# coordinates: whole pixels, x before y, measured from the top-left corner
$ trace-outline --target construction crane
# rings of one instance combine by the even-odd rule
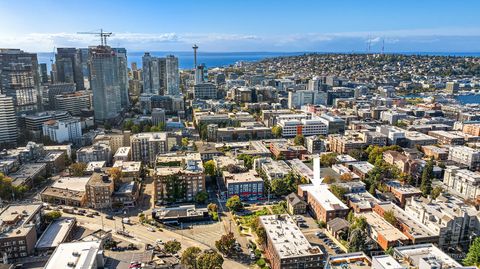
[[[107,37],[109,37],[114,34],[111,32],[104,32],[103,29],[100,29],[100,32],[77,32],[77,34],[90,34],[100,36],[101,40],[101,44],[102,46],[106,46],[107,44]]]

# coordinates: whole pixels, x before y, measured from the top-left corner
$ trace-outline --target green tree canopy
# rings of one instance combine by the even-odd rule
[[[198,256],[197,261],[197,268],[195,269],[221,269],[224,261],[223,257],[221,255],[214,251],[206,251],[204,252]]]
[[[234,212],[237,212],[243,209],[243,203],[242,203],[240,198],[238,195],[234,195],[227,200],[226,205],[228,209]]]
[[[56,219],[60,218],[62,215],[62,213],[60,211],[56,210],[55,211],[51,211],[45,214],[44,217],[46,222],[51,222]]]
[[[473,242],[470,246],[467,254],[464,260],[463,259],[463,264],[466,266],[480,266],[480,237],[476,237]]]
[[[79,163],[74,163],[70,165],[69,170],[70,168],[70,173],[72,176],[79,177],[84,175],[84,172],[87,167],[87,164],[82,162],[77,162]]]
[[[201,252],[201,249],[197,247],[193,246],[195,247],[189,247],[183,251],[181,258],[181,263],[185,268],[190,269],[196,269],[197,261],[197,259]]]
[[[278,138],[282,137],[282,127],[278,125],[274,126],[272,129],[272,133],[274,137]]]
[[[204,168],[205,173],[210,176],[212,176],[212,177],[216,175],[215,162],[212,160],[208,160],[210,161],[205,162],[203,166]]]
[[[181,248],[181,243],[175,240],[170,240],[172,241],[167,241],[164,245],[164,251],[168,253],[173,254],[177,253]]]
[[[296,135],[294,139],[294,144],[298,146],[300,145],[304,145],[305,139],[303,135]]]
[[[196,193],[195,199],[196,203],[203,204],[208,200],[208,193],[204,191],[203,191]]]
[[[427,196],[431,193],[432,189],[432,181],[434,177],[433,168],[434,168],[434,164],[433,160],[429,160],[425,166],[422,172],[421,182],[420,189],[422,192],[423,196]]]
[[[219,252],[227,256],[230,256],[235,253],[235,243],[236,241],[233,233],[231,232],[229,233],[221,236],[220,240],[215,241],[215,245]]]

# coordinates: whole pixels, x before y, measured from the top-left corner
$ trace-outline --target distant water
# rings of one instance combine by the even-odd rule
[[[480,104],[480,94],[462,94],[454,97],[454,99],[458,101],[459,103],[464,105],[467,104]],[[423,98],[428,96],[423,96],[419,94],[411,94],[403,96],[405,98]]]
[[[314,52],[199,52],[197,55],[197,60],[198,64],[204,63],[208,68],[221,67],[232,65],[240,61],[247,61],[245,62],[257,61],[266,58],[284,56],[295,56]],[[189,69],[193,68],[193,52],[179,52],[157,51],[152,51],[151,55],[159,57],[172,54],[179,58],[179,67],[182,69]],[[396,54],[413,55],[459,56],[462,57],[480,57],[480,52],[464,53],[434,52],[406,52]],[[129,67],[132,62],[136,62],[140,68],[142,64],[142,57],[145,52],[128,52]],[[47,63],[50,69],[51,59],[54,59],[54,54],[51,52],[43,52],[38,54],[39,63]],[[328,52],[319,52],[319,54],[325,54]]]
[[[306,52],[234,52],[230,53],[210,52],[199,52],[197,55],[197,63],[200,64],[204,63],[208,68],[221,67],[232,65],[239,61],[243,61],[247,62],[256,61],[266,58],[273,57],[302,55]],[[179,69],[192,69],[194,65],[194,61],[193,52],[167,52],[155,51],[149,53],[153,56],[162,57],[171,54],[177,56],[179,59]],[[132,62],[136,62],[138,67],[141,67],[142,63],[142,57],[145,52],[130,52],[127,54],[129,65],[130,66]],[[54,56],[53,51],[49,53],[38,53],[38,59],[39,63],[47,63],[49,66],[52,58],[54,61]]]

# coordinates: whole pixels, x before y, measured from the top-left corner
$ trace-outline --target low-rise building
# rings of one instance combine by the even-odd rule
[[[34,253],[35,243],[36,243],[38,234],[42,227],[43,221],[43,209],[42,204],[24,204],[20,205],[10,205],[8,206],[0,212],[0,252],[3,254],[0,258],[0,260],[6,264],[5,257],[9,263],[17,259],[24,258]]]
[[[278,125],[282,128],[282,137],[294,137],[297,135],[309,136],[316,135],[327,135],[328,133],[327,126],[320,119],[316,118],[308,119],[294,120],[296,119],[288,120],[283,120],[279,121]]]
[[[347,165],[351,171],[357,175],[362,179],[364,179],[367,175],[374,167],[375,166],[369,163],[370,162],[363,161],[359,161],[357,162],[353,162],[347,163]]]
[[[437,138],[439,144],[444,145],[463,145],[465,142],[465,138],[452,132],[451,132],[439,130],[437,131],[430,131],[429,130],[428,135],[432,137]]]
[[[348,135],[329,135],[328,138],[329,147],[331,151],[341,154],[345,154],[354,149],[360,149],[360,150],[367,146],[362,138],[360,138],[359,134],[352,134]]]
[[[88,177],[63,177],[56,180],[52,185],[48,187],[40,194],[42,202],[51,203],[49,204],[65,205],[75,207],[87,207],[86,187],[87,183],[90,179],[89,175]]]
[[[227,171],[223,171],[223,181],[226,187],[228,197],[232,196],[237,195],[243,200],[256,200],[263,197],[264,185],[263,179],[259,176],[255,170],[250,170],[243,173],[231,173]]]
[[[417,147],[418,146],[433,145],[438,143],[438,142],[437,138],[415,131],[406,131],[405,134],[406,143],[406,147],[413,148]]]
[[[91,146],[83,147],[77,150],[76,152],[77,158],[77,162],[81,162],[86,163],[97,161],[104,161],[108,163],[110,163],[112,159],[112,151],[108,143],[99,141],[100,142],[96,142]]]
[[[347,215],[349,210],[347,206],[329,190],[327,185],[324,184],[320,185],[308,184],[310,185],[298,185],[298,195],[304,199],[308,203],[308,208],[313,215],[317,220],[327,222],[332,219],[339,217],[340,218],[345,218]]]
[[[282,179],[291,171],[290,167],[286,164],[286,162],[282,160],[276,161],[269,157],[265,157],[263,158],[259,158],[255,159],[254,169],[259,169],[264,172],[268,180],[270,181],[274,179]]]
[[[325,257],[325,255],[318,246],[312,246],[305,237],[297,226],[292,218],[288,215],[284,214],[285,215],[274,215],[260,216],[259,218],[261,226],[266,230],[266,238],[264,246],[265,251],[265,255],[270,262],[272,269],[302,268],[306,269],[311,268],[322,268],[322,261]]]
[[[289,160],[298,158],[302,158],[302,156],[307,154],[308,153],[305,147],[300,145],[299,146],[290,144],[291,143],[285,142],[273,142],[271,143],[270,144],[270,150],[271,152],[278,161],[280,159],[285,160]]]
[[[467,205],[461,200],[452,196],[447,196],[441,195],[434,200],[430,200],[422,197],[415,197],[408,200],[404,211],[412,218],[417,220],[426,226],[437,235],[439,236],[439,240],[438,245],[443,248],[451,247],[462,244],[464,245],[468,242],[471,235],[476,235],[480,234],[480,225],[478,216],[479,212],[472,206]]]
[[[112,203],[117,206],[125,208],[126,207],[134,207],[137,205],[137,201],[140,194],[140,185],[135,181],[131,181],[129,182],[123,183],[113,192],[112,199]]]
[[[449,160],[468,166],[469,169],[474,170],[480,170],[480,151],[466,146],[453,146],[449,148],[449,153],[448,160]]]
[[[156,160],[156,164],[154,174],[154,194],[156,203],[169,203],[183,201],[193,201],[198,193],[206,191],[205,180],[205,174],[200,155],[201,154],[195,153],[183,155],[169,154],[159,155]]]
[[[305,214],[306,212],[307,203],[296,193],[292,192],[287,196],[286,197],[287,210],[289,214],[294,215]]]
[[[418,244],[420,245],[401,246],[393,248],[393,255],[396,260],[401,261],[404,266],[410,268],[428,269],[441,268],[449,269],[458,268],[468,268],[464,267],[448,255],[434,245],[432,244]]]
[[[118,168],[121,170],[122,176],[122,181],[131,181],[136,179],[140,179],[142,166],[141,162],[127,161],[120,161],[120,160],[115,162],[113,166],[114,168]]]
[[[73,237],[73,232],[76,225],[76,218],[63,218],[63,217],[52,221],[40,237],[35,245],[35,249],[37,253],[49,254],[54,251],[56,247],[57,247],[62,243],[70,241]]]
[[[407,184],[402,184],[398,181],[387,181],[385,184],[387,188],[387,190],[391,192],[395,197],[398,201],[398,203],[401,207],[405,207],[406,201],[412,197],[418,197],[422,195],[422,192],[417,188]]]
[[[391,224],[384,219],[376,213],[372,212],[364,212],[359,214],[356,216],[365,218],[367,223],[369,236],[376,241],[379,246],[385,251],[391,247],[397,246],[401,241],[401,244],[408,244],[409,238]]]
[[[392,213],[395,219],[395,223],[392,224],[402,232],[402,233],[408,237],[412,244],[433,243],[437,244],[439,239],[438,235],[426,227],[426,226],[415,219],[412,219],[404,210],[392,203],[388,202],[383,202],[375,204],[373,211],[379,215],[385,218],[385,213],[390,212]]]
[[[155,208],[152,212],[152,217],[157,221],[161,223],[170,224],[177,224],[182,223],[195,222],[209,220],[210,218],[207,208],[196,208],[195,205],[182,205],[180,206],[167,207],[163,207]]]
[[[63,243],[58,246],[48,260],[44,268],[46,269],[69,268],[93,269],[104,268],[105,264],[105,259],[103,255],[102,244],[102,240],[96,241],[79,241],[68,243]]]
[[[476,200],[480,195],[480,173],[471,171],[466,169],[461,169],[455,166],[448,166],[445,170],[444,177],[443,181],[449,190],[453,190],[457,194],[461,195],[464,199],[468,199],[472,201]]]
[[[305,143],[307,150],[310,154],[317,154],[326,150],[325,139],[322,139],[318,136],[309,136],[305,138]]]
[[[449,152],[447,148],[443,148],[431,145],[426,145],[428,146],[423,146],[422,149],[425,155],[425,157],[429,158],[433,158],[436,160],[446,160],[448,157]]]
[[[353,252],[351,253],[340,254],[334,255],[329,255],[326,261],[325,265],[325,269],[342,269],[346,268],[363,269],[372,269],[372,262],[370,258],[366,254],[362,252]],[[388,268],[391,269],[401,269],[399,268]]]
[[[80,144],[82,135],[81,124],[79,119],[73,119],[61,120],[51,120],[44,122],[42,128],[43,132],[43,136],[48,137],[52,141],[58,143],[70,142],[76,144]]]
[[[114,185],[114,180],[109,177],[108,175],[99,173],[94,173],[90,178],[85,187],[86,190],[87,202],[88,207],[96,209],[104,209],[112,207],[112,195],[114,191],[115,186]]]
[[[12,180],[12,185],[17,187],[20,186],[24,186],[30,188],[32,188],[37,180],[40,180],[45,178],[47,170],[47,165],[44,163],[28,163],[21,166],[19,170],[15,172],[8,175]]]
[[[120,147],[118,149],[113,157],[114,162],[118,161],[122,161],[126,162],[131,160],[131,147]]]

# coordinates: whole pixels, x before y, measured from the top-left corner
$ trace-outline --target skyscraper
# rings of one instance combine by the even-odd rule
[[[47,83],[49,82],[48,77],[47,64],[45,63],[41,63],[40,65],[39,63],[39,67],[40,77],[41,83]]]
[[[13,105],[17,114],[34,112],[40,110],[42,97],[41,98],[40,79],[38,69],[38,65],[37,54],[24,52],[18,49],[0,49],[0,93],[1,93],[13,98]]]
[[[84,90],[84,80],[82,66],[81,55],[81,51],[75,48],[57,48],[56,58],[56,62],[57,82],[74,83],[76,84],[76,90]]]
[[[113,48],[113,52],[114,51],[117,58],[117,65],[119,72],[118,74],[119,78],[120,93],[121,101],[121,106],[124,108],[128,107],[129,103],[128,84],[128,69],[127,56],[127,52],[125,48]]]
[[[166,95],[175,96],[179,95],[179,79],[178,58],[172,55],[169,55],[164,58],[160,58],[151,56],[150,53],[146,53],[142,58],[142,61],[144,88],[143,92],[159,95]]]
[[[117,119],[122,109],[121,103],[121,92],[119,68],[119,59],[116,54],[115,50],[108,46],[98,46],[94,47],[90,47],[89,56],[90,84],[93,94],[93,104],[95,121],[100,123],[111,122]]]
[[[3,147],[7,145],[16,144],[17,140],[17,124],[15,114],[14,106],[12,97],[9,97],[3,94],[0,94],[0,148],[5,148]]]

